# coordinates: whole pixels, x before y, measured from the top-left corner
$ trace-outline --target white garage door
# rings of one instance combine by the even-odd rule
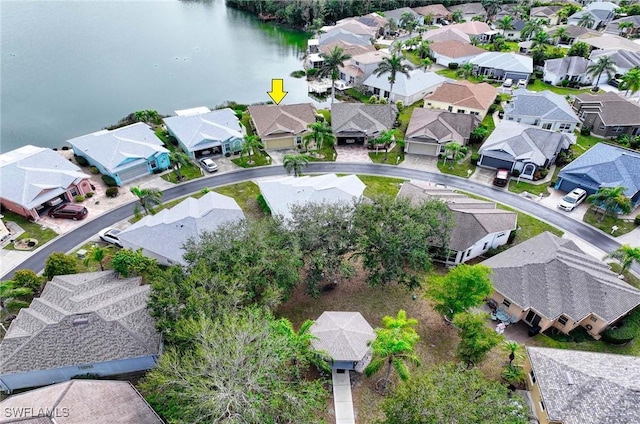
[[[148,168],[146,163],[139,165],[123,171],[119,172],[118,174],[122,183],[148,174]]]
[[[407,142],[407,153],[425,155],[436,156],[438,151],[438,145],[425,143]]]

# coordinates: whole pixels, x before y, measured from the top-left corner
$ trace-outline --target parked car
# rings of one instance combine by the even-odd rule
[[[527,82],[529,82],[525,79],[520,79],[517,84],[517,88],[526,88],[527,86]]]
[[[506,79],[503,83],[503,87],[509,88],[513,86],[513,81],[510,77],[509,79]]]
[[[507,184],[509,180],[509,170],[505,169],[498,169],[495,176],[493,181],[493,185],[501,187],[505,187]]]
[[[217,165],[214,161],[209,158],[204,158],[199,160],[199,162],[203,169],[204,169],[209,172],[214,172],[218,170],[218,166]]]
[[[50,200],[46,202],[45,203],[46,206],[50,206],[51,207],[56,206],[62,203],[63,203],[63,199],[61,197],[57,197],[55,198]]]
[[[570,212],[586,199],[587,195],[586,191],[580,188],[576,188],[561,199],[557,206],[561,209]]]
[[[88,212],[87,208],[82,206],[66,203],[57,206],[51,209],[48,213],[49,217],[58,218],[62,218],[76,220],[87,218]]]
[[[113,228],[105,228],[98,233],[100,239],[108,243],[115,245],[119,247],[123,247],[120,240],[118,236],[121,231],[117,229]]]

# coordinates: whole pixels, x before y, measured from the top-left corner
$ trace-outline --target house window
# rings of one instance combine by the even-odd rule
[[[488,246],[488,242],[485,242],[483,246],[483,249],[481,250],[486,250]]]
[[[457,113],[461,113],[464,114],[465,112],[466,111],[462,109],[458,109],[457,112]]]
[[[498,235],[497,238],[504,237],[505,235],[505,233],[502,233]]]
[[[376,95],[379,95],[380,93],[380,89],[378,88],[374,88],[373,92],[375,96]]]
[[[613,127],[612,130],[613,133],[621,133],[623,131],[623,127],[619,126],[615,126],[617,127]]]
[[[590,316],[590,321],[595,322],[599,321],[598,320],[595,316]]]
[[[517,122],[520,123],[521,122],[521,118],[517,118]]]
[[[502,304],[508,308],[509,306],[510,308],[511,303],[508,299],[504,299],[502,303]]]
[[[546,130],[551,130],[552,126],[552,123],[546,123],[542,125],[542,128]]]
[[[466,254],[466,257],[469,257],[472,251],[472,249],[469,249]]]
[[[541,410],[545,411],[543,410],[545,410],[545,406],[543,402],[541,401],[540,400],[539,404],[541,408]]]
[[[427,103],[428,106],[431,106],[433,104],[431,103]]]
[[[302,137],[300,136],[296,136],[295,139],[295,144],[299,146],[302,142]]]
[[[600,124],[599,127],[600,130],[604,130],[606,128],[604,124]]]
[[[470,114],[472,115],[479,116],[479,112],[477,112],[471,111]]]
[[[533,383],[531,384],[535,384],[536,382],[536,378],[533,370],[531,370],[529,374],[531,382]]]
[[[452,112],[453,111],[453,107],[451,106],[449,106],[448,109],[449,112]]]
[[[151,169],[155,169],[157,168],[157,164],[156,161],[152,161],[151,163],[150,161],[150,165]]]
[[[513,121],[513,117],[508,117],[509,122],[510,121]]]
[[[72,187],[70,190],[71,197],[72,196],[77,196],[79,194],[77,189],[76,187]]]
[[[568,317],[564,316],[566,315],[562,315],[558,318],[558,322],[562,325],[566,325],[568,321]]]
[[[563,123],[559,125],[559,130],[563,131],[567,131],[571,129],[571,124],[567,123]]]

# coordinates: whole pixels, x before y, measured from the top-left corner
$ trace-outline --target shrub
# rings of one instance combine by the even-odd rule
[[[261,194],[257,196],[257,201],[262,211],[267,215],[271,215],[271,211],[267,203],[262,194]]]
[[[615,328],[610,328],[601,333],[603,342],[619,345],[625,344],[633,340],[638,334],[640,328],[636,322],[627,319],[619,322]]]
[[[379,99],[377,95],[372,95],[369,99],[369,103],[371,104],[375,104],[379,103]]]
[[[318,68],[309,68],[311,69],[307,69],[306,74],[308,78],[311,78],[316,76],[320,71]]]
[[[379,97],[378,104],[387,104],[388,102],[387,98],[383,97],[381,97],[380,99]]]
[[[90,198],[94,196],[96,194],[93,192],[89,192],[85,194],[86,198]]]
[[[561,81],[560,86],[563,87],[567,87],[570,83],[570,81],[566,79],[565,79]]]
[[[496,109],[497,111],[497,106],[494,102],[493,104],[491,104],[488,110],[488,113],[491,114],[495,113]]]
[[[83,156],[74,155],[74,157],[77,163],[81,166],[88,166],[88,162],[86,158],[82,157]]]
[[[306,75],[306,71],[302,70],[296,70],[298,71],[293,71],[291,74],[292,77],[297,78],[301,78],[305,76]]]
[[[479,154],[477,153],[473,153],[470,158],[471,164],[476,165],[479,159]]]
[[[637,215],[634,219],[634,223],[636,226],[640,226],[640,215]]]
[[[520,175],[520,171],[516,169],[514,169],[511,174],[512,174],[513,177],[518,177]]]
[[[583,126],[580,130],[580,134],[584,136],[589,136],[591,133],[591,127]]]
[[[500,104],[502,100],[501,96],[499,94],[494,100],[494,104],[496,105],[500,105]]]
[[[454,62],[450,62],[448,65],[448,68],[452,70],[454,70],[458,69],[459,65],[459,64]]]
[[[90,166],[90,169],[89,167],[91,174],[92,174],[96,175],[100,173],[100,172],[96,166]]]
[[[399,112],[400,112],[404,109],[404,105],[402,101],[400,100],[399,100],[395,102],[395,104]]]
[[[75,202],[83,202],[85,200],[85,196],[81,195],[76,195],[74,198]]]
[[[466,146],[464,146],[459,149],[461,153],[466,155],[468,151],[469,148]]]
[[[118,187],[108,187],[106,191],[106,197],[113,198],[117,196],[118,194]]]
[[[115,179],[108,175],[102,175],[102,179],[105,184],[109,187],[117,187],[117,183],[115,180]]]

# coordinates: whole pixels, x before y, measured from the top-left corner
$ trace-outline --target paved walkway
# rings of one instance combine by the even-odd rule
[[[345,371],[344,373],[339,373],[334,369],[332,372],[333,392],[334,400],[334,407],[336,420],[336,424],[355,424],[355,418],[352,397],[349,371]]]

